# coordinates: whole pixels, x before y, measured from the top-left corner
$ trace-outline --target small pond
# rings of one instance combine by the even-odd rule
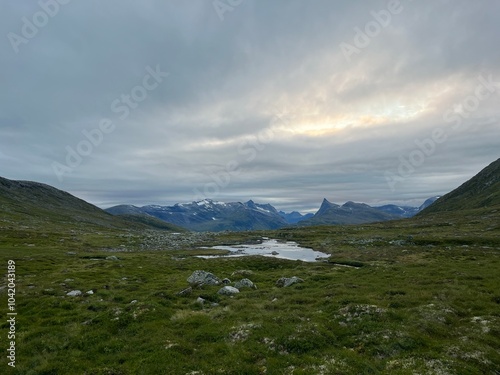
[[[257,255],[292,260],[299,260],[307,262],[314,262],[328,257],[331,255],[308,248],[300,247],[297,243],[288,241],[286,242],[281,242],[277,240],[264,238],[261,244],[249,244],[229,246],[218,246],[210,247],[210,249],[221,250],[228,250],[230,253],[226,255],[215,255],[199,256],[197,257],[208,259],[226,257],[237,257]]]

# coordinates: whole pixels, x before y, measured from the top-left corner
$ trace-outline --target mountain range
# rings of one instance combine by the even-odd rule
[[[435,201],[438,197],[429,198],[421,207],[412,207],[389,205],[378,207],[372,207],[363,203],[348,202],[341,206],[324,199],[320,209],[314,214],[302,214],[296,211],[289,213],[278,211],[270,204],[258,204],[251,200],[245,203],[237,202],[218,202],[208,199],[196,202],[177,204],[172,206],[150,205],[139,207],[128,205],[115,206],[105,210],[114,215],[127,215],[145,214],[194,231],[221,231],[228,230],[232,231],[277,229],[285,226],[294,225],[306,226],[320,225],[357,224],[401,219],[413,216],[423,208]]]
[[[391,204],[382,206],[377,206],[373,208],[375,208],[382,211],[395,216],[406,218],[412,217],[435,202],[441,196],[437,196],[427,199],[421,206],[417,207],[405,206],[400,206]]]
[[[251,200],[245,203],[237,202],[228,203],[209,200],[168,206],[151,205],[142,207],[127,205],[116,206],[103,210],[68,193],[38,182],[8,180],[0,177],[0,229],[21,228],[43,229],[53,225],[59,228],[80,228],[158,229],[180,232],[186,229],[196,231],[231,231],[274,229],[292,225],[306,226],[310,225],[359,224],[405,218],[455,214],[465,214],[481,217],[486,212],[495,216],[500,206],[500,158],[455,190],[441,197],[434,197],[427,200],[419,207],[389,205],[373,207],[363,203],[347,202],[341,206],[324,199],[318,211],[314,214],[303,215],[297,212],[287,213],[277,211],[271,204],[258,204]]]
[[[149,205],[141,207],[126,205],[117,206],[106,209],[106,211],[114,215],[133,214],[146,214],[184,228],[195,231],[219,231],[230,230],[234,231],[253,230],[276,229],[288,225],[286,221],[272,205],[268,204],[258,204],[250,200],[246,203],[236,202],[227,203],[214,201],[209,199],[205,199],[197,202],[178,204],[171,206]]]

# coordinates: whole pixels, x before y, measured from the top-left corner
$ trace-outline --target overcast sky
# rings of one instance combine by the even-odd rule
[[[0,177],[43,182],[69,192],[101,207],[123,204],[171,204],[207,198],[223,201],[245,201],[250,199],[286,210],[316,211],[324,197],[337,204],[351,200],[370,204],[399,203],[420,205],[426,198],[451,191],[500,156],[500,2],[496,0],[345,1],[319,0],[141,0],[51,0],[33,1],[22,0],[0,2]]]

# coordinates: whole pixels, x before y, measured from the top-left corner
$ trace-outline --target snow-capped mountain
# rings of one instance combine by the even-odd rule
[[[407,218],[415,216],[416,214],[432,204],[441,197],[439,196],[433,196],[435,197],[428,198],[422,205],[418,207],[404,206],[395,205],[391,204],[382,206],[374,207],[375,208],[390,214],[398,216],[403,218]]]
[[[228,203],[215,201],[208,199],[195,202],[179,204],[171,206],[150,205],[131,209],[130,206],[116,206],[106,210],[114,214],[120,214],[120,210],[127,212],[138,209],[143,213],[150,215],[173,224],[175,224],[194,231],[219,231],[230,230],[234,231],[276,229],[287,225],[287,223],[273,206],[269,204],[257,204],[251,200],[245,203],[237,202]]]
[[[206,199],[190,203],[176,204],[172,206],[150,205],[139,207],[128,205],[122,205],[109,208],[105,210],[114,215],[148,215],[193,231],[225,231],[262,230],[277,229],[289,225],[314,225],[357,224],[390,220],[412,217],[421,210],[434,202],[438,197],[427,199],[421,207],[415,207],[388,205],[377,207],[372,207],[363,203],[347,202],[341,206],[324,199],[318,211],[314,214],[303,215],[296,211],[291,213],[279,212],[270,204],[258,204],[251,200],[244,203],[238,202],[227,203]]]

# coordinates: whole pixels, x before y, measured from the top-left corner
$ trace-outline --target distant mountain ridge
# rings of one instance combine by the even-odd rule
[[[400,219],[414,216],[419,211],[420,207],[412,207],[389,205],[378,207],[372,207],[363,203],[347,202],[341,206],[324,199],[317,213],[303,215],[296,211],[290,213],[278,212],[275,207],[270,204],[259,204],[251,200],[244,203],[238,202],[225,203],[206,199],[196,202],[177,204],[172,206],[150,205],[139,207],[128,205],[118,205],[105,210],[110,213],[116,215],[148,215],[185,228],[194,231],[214,231],[271,230],[291,225],[298,225],[302,226],[321,225],[359,224]],[[434,197],[427,200],[421,207],[432,203],[438,197]]]
[[[149,215],[193,231],[223,231],[228,230],[235,231],[277,229],[287,225],[287,222],[271,204],[258,204],[251,200],[245,203],[237,202],[226,203],[206,199],[201,201],[181,204],[176,204],[172,206],[149,205],[141,207],[122,205],[109,208],[106,211],[113,214],[130,214],[137,212]]]
[[[309,213],[304,215],[296,211],[294,211],[290,213],[285,213],[284,211],[280,211],[279,213],[285,220],[288,224],[296,224],[301,221],[307,219],[308,219],[314,216],[314,214]]]
[[[300,222],[299,225],[303,226],[316,225],[336,225],[359,224],[400,219],[402,217],[388,213],[363,203],[357,203],[350,201],[341,206],[330,202],[328,200],[324,199],[320,208],[316,214],[311,218]]]
[[[441,196],[437,196],[427,199],[420,207],[404,206],[400,206],[392,204],[373,207],[387,213],[393,215],[403,218],[409,218],[415,216],[419,212],[434,203]]]

